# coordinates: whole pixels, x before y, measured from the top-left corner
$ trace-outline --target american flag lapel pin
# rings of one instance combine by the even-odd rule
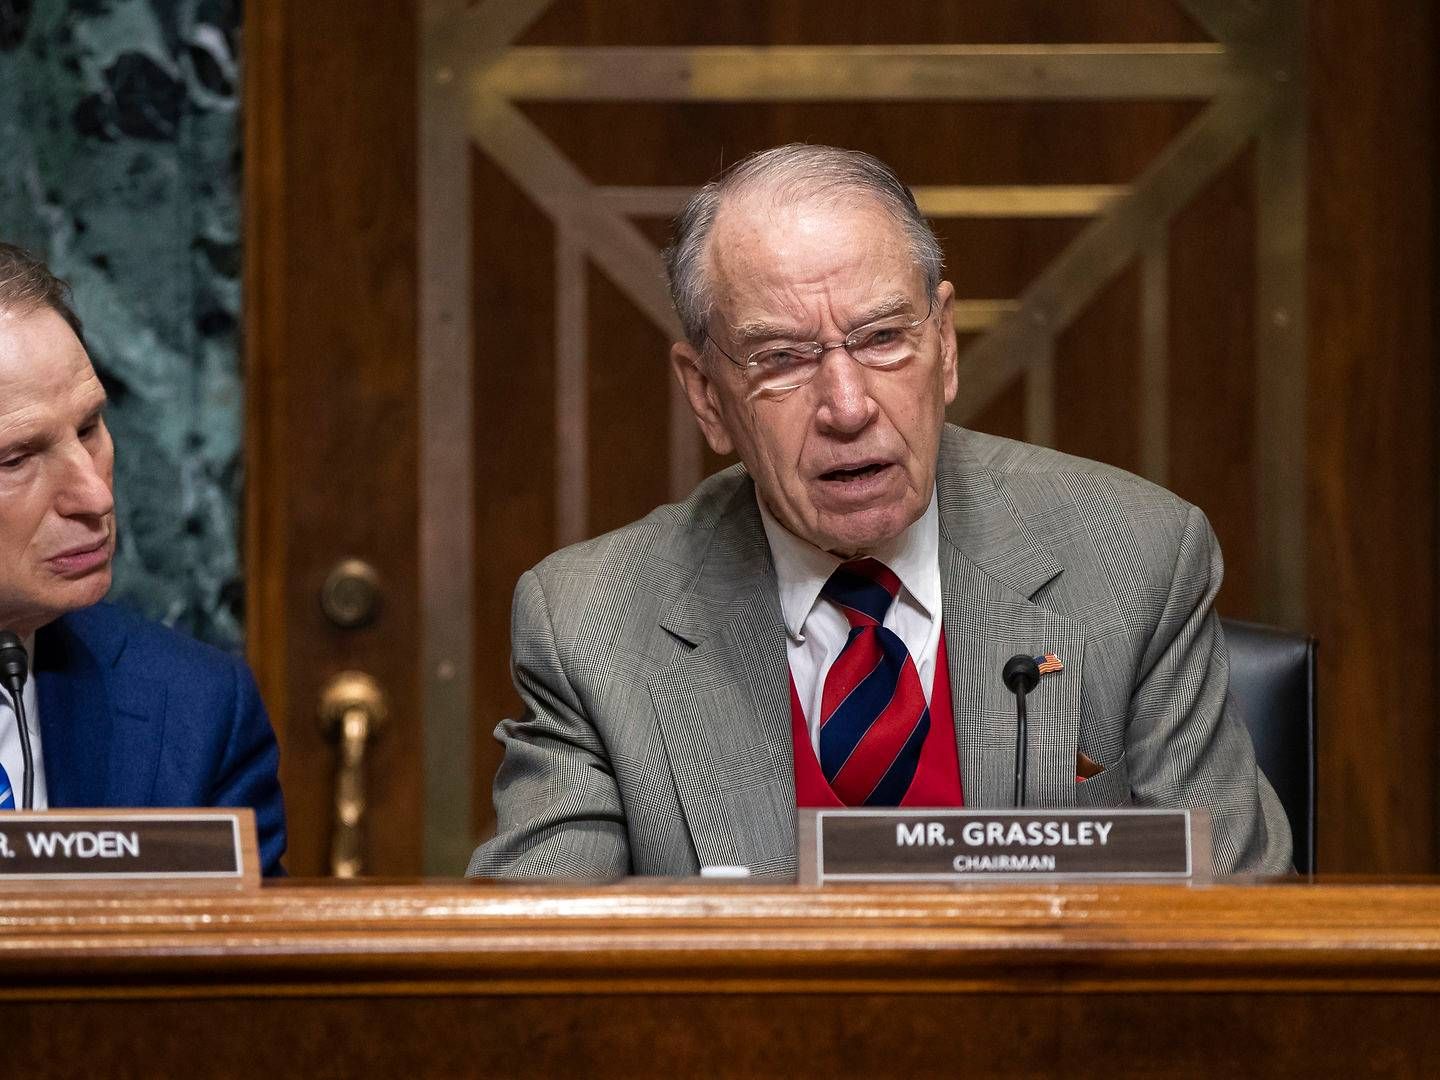
[[[1035,657],[1039,672],[1041,676],[1062,672],[1064,668],[1063,662],[1055,653],[1047,653],[1042,656]]]

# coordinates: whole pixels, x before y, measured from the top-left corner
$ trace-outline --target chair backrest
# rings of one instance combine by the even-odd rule
[[[1252,737],[1259,766],[1275,790],[1290,823],[1294,844],[1294,864],[1303,875],[1316,872],[1316,788],[1317,784],[1315,638],[1264,626],[1225,619],[1221,621],[1230,655],[1231,696]]]

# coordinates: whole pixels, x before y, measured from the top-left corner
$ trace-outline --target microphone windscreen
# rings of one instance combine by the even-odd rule
[[[1017,693],[1022,690],[1027,693],[1034,689],[1040,678],[1039,667],[1034,657],[1017,654],[1009,659],[1004,666],[1002,673],[1002,681],[1011,691]]]
[[[10,631],[0,631],[0,682],[13,693],[18,693],[25,683],[29,668],[28,655],[19,636]]]

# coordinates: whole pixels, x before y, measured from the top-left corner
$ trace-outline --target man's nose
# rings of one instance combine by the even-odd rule
[[[837,433],[852,434],[861,430],[872,421],[879,408],[869,392],[869,381],[873,373],[853,359],[842,346],[826,352],[821,361],[821,367],[814,380],[815,387],[819,392],[819,405],[817,417],[822,427]]]
[[[66,517],[103,517],[114,510],[110,460],[108,453],[98,457],[83,445],[77,443],[70,448],[64,459],[61,483],[56,502],[57,510]]]

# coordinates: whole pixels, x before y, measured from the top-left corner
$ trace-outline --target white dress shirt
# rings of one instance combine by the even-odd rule
[[[780,524],[756,495],[777,574],[780,602],[786,627],[789,667],[804,711],[812,745],[819,754],[820,713],[825,675],[848,638],[850,623],[837,605],[820,597],[820,590],[843,560],[794,535]],[[931,697],[942,625],[942,596],[938,557],[938,500],[933,492],[925,513],[901,534],[865,553],[887,565],[901,581],[901,590],[882,623],[899,636],[914,658],[927,703]]]
[[[12,707],[8,690],[0,689],[0,762],[9,778],[14,792],[14,808],[23,809],[23,759],[16,715]],[[48,805],[46,784],[41,743],[38,700],[33,670],[22,689],[22,698],[27,717],[34,766],[33,809],[45,809]],[[33,636],[24,643],[33,663],[34,641]]]

